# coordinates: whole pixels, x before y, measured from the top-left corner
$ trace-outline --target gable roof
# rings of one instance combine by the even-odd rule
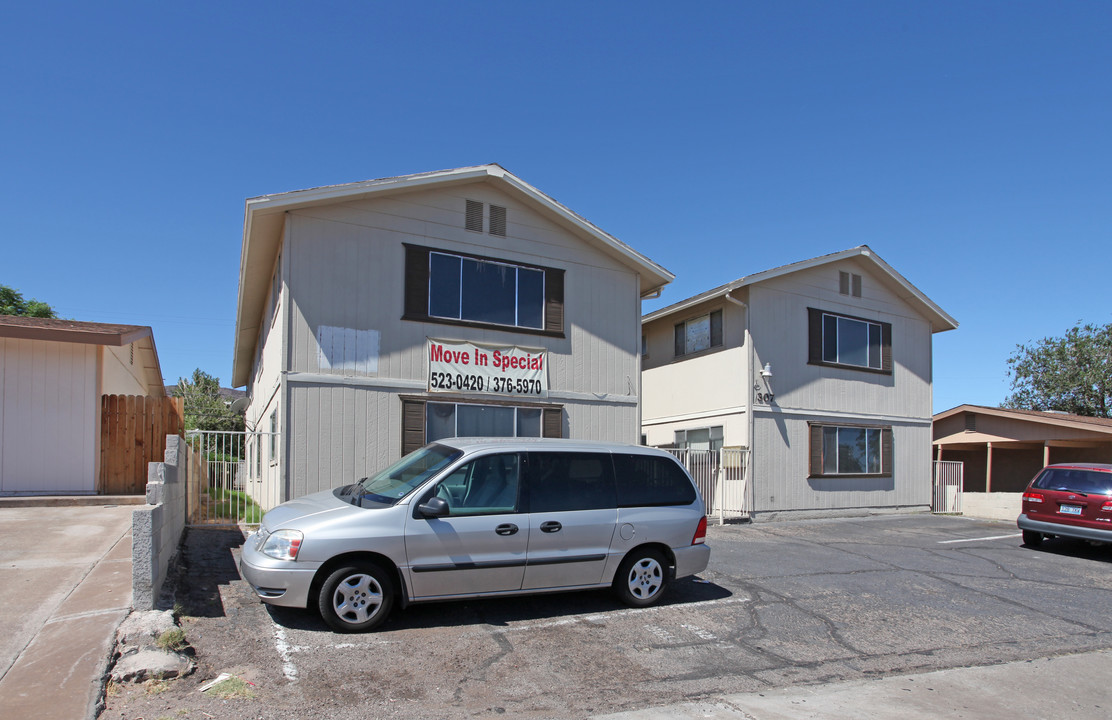
[[[252,198],[246,202],[237,305],[235,345],[233,361],[232,385],[238,388],[247,384],[261,320],[269,294],[272,270],[280,246],[285,212],[307,207],[379,197],[427,189],[482,182],[489,183],[520,200],[541,214],[572,231],[638,272],[641,279],[641,297],[654,293],[674,279],[672,273],[497,164],[482,165],[301,190]]]
[[[934,415],[933,421],[938,422],[947,418],[967,412],[978,414],[1065,427],[1094,432],[1112,434],[1112,419],[1076,415],[1064,413],[992,407],[965,404]]]
[[[165,394],[160,365],[151,327],[147,326],[99,323],[50,318],[0,315],[0,337],[121,347],[134,342],[152,395],[161,396]]]
[[[786,265],[743,277],[647,314],[641,319],[643,324],[680,312],[712,298],[726,296],[738,289],[793,273],[818,267],[851,258],[859,258],[873,266],[888,287],[930,321],[933,333],[955,329],[959,323],[875,253],[869,246],[863,245],[854,248]]]

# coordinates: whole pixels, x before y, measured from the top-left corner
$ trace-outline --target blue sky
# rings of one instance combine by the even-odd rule
[[[244,199],[262,194],[490,162],[502,165],[674,272],[678,278],[646,312],[748,274],[865,243],[962,324],[934,338],[935,411],[966,403],[996,405],[1008,395],[1007,359],[1018,344],[1061,334],[1078,322],[1112,323],[1109,286],[1112,244],[1112,5],[1106,2],[876,2],[600,3],[596,2],[216,3],[5,3],[0,11],[0,282],[51,304],[67,319],[152,325],[165,377],[172,382],[198,368],[230,381]]]

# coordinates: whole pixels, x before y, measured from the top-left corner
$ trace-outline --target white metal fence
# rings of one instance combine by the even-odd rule
[[[933,471],[933,488],[932,513],[962,514],[963,474],[963,463],[959,461],[935,461]]]
[[[187,522],[191,525],[221,526],[258,525],[264,512],[280,503],[280,489],[277,476],[277,467],[269,461],[274,456],[277,434],[262,432],[209,431],[193,430],[186,434],[187,456],[186,468]]]
[[[663,448],[668,452],[672,453],[684,466],[695,481],[705,501],[708,518],[716,518],[720,524],[728,520],[736,520],[748,517],[746,497],[748,450],[743,448],[725,448],[717,450],[698,450],[675,448]]]

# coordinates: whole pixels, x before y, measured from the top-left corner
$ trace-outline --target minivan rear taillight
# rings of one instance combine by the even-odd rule
[[[1112,512],[1112,500],[1104,502],[1101,508],[1101,512]]]
[[[693,545],[705,543],[707,528],[707,517],[704,515],[699,522],[691,543]]]
[[[1022,497],[1023,501],[1028,502],[1033,502],[1040,503],[1044,502],[1044,496],[1040,493],[1029,491],[1024,493]]]

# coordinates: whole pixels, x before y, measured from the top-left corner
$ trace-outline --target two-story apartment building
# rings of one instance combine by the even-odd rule
[[[248,448],[252,493],[266,504],[353,482],[380,469],[428,441],[456,435],[549,436],[637,442],[640,425],[640,302],[672,280],[671,273],[501,167],[485,165],[263,196],[246,201],[232,385],[248,387],[247,427],[269,433]]]
[[[932,334],[956,328],[958,323],[865,245],[748,276],[645,315],[642,320],[643,441],[653,446],[713,449],[729,447],[748,448],[746,505],[752,519],[929,508],[931,495]]]

